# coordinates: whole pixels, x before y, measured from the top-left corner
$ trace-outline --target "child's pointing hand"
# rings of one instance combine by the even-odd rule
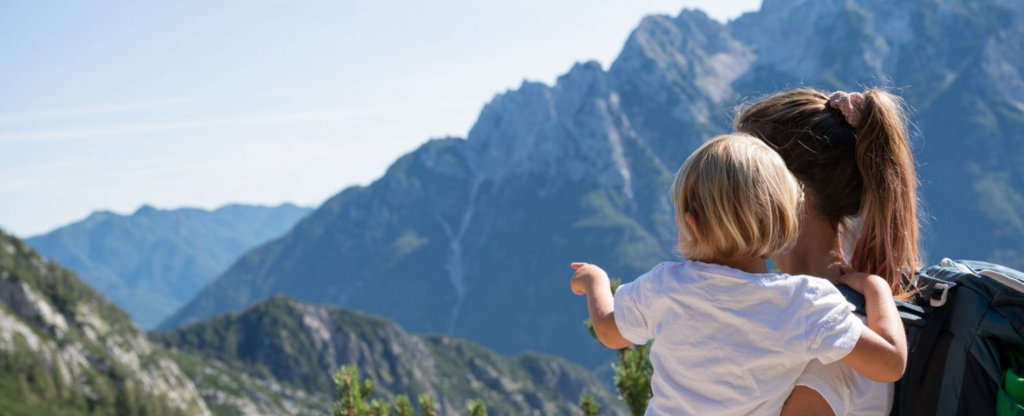
[[[576,270],[570,281],[572,293],[579,295],[585,295],[592,286],[596,283],[608,281],[608,277],[606,272],[596,265],[579,262],[574,262],[570,266]]]

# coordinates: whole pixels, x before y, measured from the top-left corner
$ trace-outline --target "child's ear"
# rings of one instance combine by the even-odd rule
[[[692,213],[687,212],[685,215],[685,220],[690,229],[695,237],[698,239],[700,238],[699,231],[696,218]]]

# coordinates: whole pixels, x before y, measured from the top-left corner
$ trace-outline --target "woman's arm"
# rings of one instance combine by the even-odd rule
[[[867,378],[879,382],[895,382],[901,378],[905,370],[907,358],[907,347],[904,329],[891,294],[891,289],[886,281],[879,276],[862,273],[852,273],[840,277],[840,283],[845,284],[864,295],[867,318],[867,327],[862,333],[854,348],[842,361]]]
[[[825,398],[818,392],[807,386],[797,385],[784,403],[780,416],[835,416],[835,412]]]
[[[583,263],[572,263],[572,268],[576,270],[571,281],[571,288],[574,294],[587,296],[589,315],[596,334],[600,342],[607,347],[613,349],[620,349],[628,347],[633,344],[624,338],[618,328],[614,316],[614,298],[612,294],[608,276],[602,269],[594,265]]]

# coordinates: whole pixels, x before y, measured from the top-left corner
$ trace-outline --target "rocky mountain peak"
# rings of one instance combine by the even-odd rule
[[[748,48],[735,40],[726,26],[712,19],[700,11],[685,10],[674,19],[664,16],[649,16],[644,18],[628,39],[620,55],[612,65],[611,72],[620,85],[627,88],[634,86],[645,93],[651,93],[655,90],[665,88],[657,97],[673,92],[689,99],[709,97],[718,102],[731,96],[731,82],[746,70],[753,58]],[[688,91],[694,87],[699,91]]]
[[[595,61],[576,64],[552,86],[536,83],[524,83],[521,88],[500,95],[486,105],[468,137],[478,175],[483,179],[499,183],[511,175],[524,176],[557,176],[569,181],[594,180],[601,184],[620,188],[630,192],[630,173],[623,142],[636,139],[619,107],[618,96],[611,87],[607,73]]]
[[[160,212],[160,210],[153,206],[148,204],[142,204],[133,214],[133,216],[143,216],[155,214]]]
[[[784,12],[808,2],[814,2],[814,0],[763,0],[760,9],[758,13],[764,14],[769,13],[777,13]],[[836,4],[836,1],[832,2]]]

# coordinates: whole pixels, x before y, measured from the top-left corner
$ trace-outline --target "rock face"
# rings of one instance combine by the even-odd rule
[[[46,256],[80,273],[81,278],[130,314],[141,328],[151,328],[194,296],[205,284],[228,268],[241,254],[261,243],[282,235],[312,210],[288,204],[275,207],[230,205],[211,211],[196,209],[161,210],[146,206],[127,216],[104,212],[97,212],[83,220],[26,241]]]
[[[761,10],[724,25],[696,11],[644,18],[607,72],[594,63],[578,64],[551,86],[532,83],[499,95],[485,106],[467,138],[433,140],[400,159],[375,184],[341,191],[282,238],[251,251],[161,326],[170,328],[243,307],[278,293],[380,314],[415,332],[442,333],[471,339],[507,355],[533,349],[591,365],[609,360],[609,354],[591,340],[579,324],[586,316],[582,301],[568,293],[569,261],[594,261],[628,282],[660,261],[672,259],[676,234],[667,194],[672,175],[692,149],[711,136],[730,131],[734,106],[771,92],[799,86],[857,91],[870,84],[895,87],[913,110],[914,140],[926,207],[926,249],[935,256],[988,259],[1019,267],[1024,266],[1024,124],[1024,19],[1019,1],[766,0]]]
[[[160,347],[154,347],[132,323],[127,315],[95,293],[72,273],[54,263],[48,263],[21,241],[0,232],[0,408],[7,414],[114,415],[210,415],[208,408],[193,384]]]
[[[171,357],[194,383],[213,414],[219,416],[321,416],[331,414],[333,409],[331,391],[310,392],[279,381],[260,367],[246,369],[198,354],[193,354],[180,351],[170,351]],[[327,369],[321,372],[327,374]]]
[[[233,408],[244,414],[324,414],[330,407],[334,385],[330,372],[345,364],[357,364],[362,375],[376,381],[375,396],[392,402],[396,394],[428,394],[436,398],[443,415],[463,414],[470,399],[485,400],[491,415],[575,415],[580,394],[592,394],[605,405],[606,414],[622,414],[621,405],[594,376],[583,369],[562,359],[531,353],[512,358],[504,358],[473,343],[445,336],[415,337],[388,320],[332,307],[316,306],[280,296],[256,304],[240,314],[229,314],[166,333],[150,333],[151,339],[171,349],[184,369],[196,382],[203,395],[214,409]]]

